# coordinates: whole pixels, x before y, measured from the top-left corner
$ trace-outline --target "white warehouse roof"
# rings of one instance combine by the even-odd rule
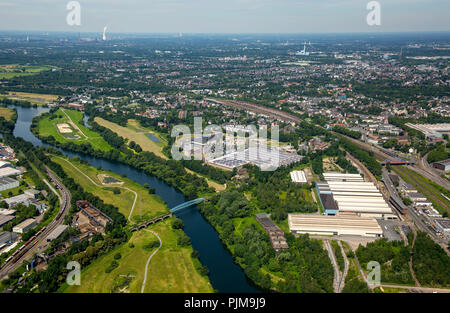
[[[381,237],[383,233],[382,229],[376,220],[371,217],[362,217],[354,215],[330,216],[306,214],[288,214],[288,222],[291,233],[305,233],[327,235],[354,235],[374,237]]]
[[[292,181],[292,182],[299,183],[306,183],[307,181],[306,176],[304,171],[292,171],[290,174]]]
[[[364,181],[363,177],[359,174],[337,173],[339,172],[327,172],[322,174],[327,182],[335,181],[339,181],[344,182],[342,181],[360,182],[364,182]]]

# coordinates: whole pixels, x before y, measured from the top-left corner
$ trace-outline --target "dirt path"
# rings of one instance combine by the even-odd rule
[[[419,287],[421,287],[421,285],[419,281],[417,279],[414,272],[412,264],[413,253],[412,253],[416,239],[417,235],[418,234],[414,231],[413,230],[414,235],[413,242],[412,240],[411,247],[411,253],[409,261],[409,266],[411,274],[416,286]]]
[[[68,163],[75,169],[85,177],[93,184],[98,187],[105,187],[105,186],[97,184],[97,183],[78,168],[68,160],[64,158],[58,156],[56,157],[62,160],[63,160]],[[133,193],[134,193],[135,197],[131,210],[128,217],[128,221],[130,221],[130,219],[134,210],[138,197],[137,193],[135,191],[128,188],[127,187],[117,186],[117,188],[119,188],[127,190]]]
[[[344,265],[345,263],[344,271],[342,274],[340,282],[338,288],[338,292],[341,293],[345,285],[345,279],[347,275],[349,267],[349,262],[347,258],[346,254],[342,245],[341,241],[338,240],[337,242],[340,247],[342,255],[344,259]]]
[[[340,272],[333,250],[330,244],[329,240],[324,240],[324,243],[333,266],[334,270],[333,288],[335,293],[337,293],[339,292],[339,288]]]
[[[69,122],[72,126],[72,127],[78,131],[84,136],[86,140],[90,138],[84,134],[78,126],[74,123],[70,117],[65,111],[65,110],[61,108],[62,112],[66,115],[69,120]]]
[[[162,246],[162,242],[158,234],[153,231],[145,229],[144,229],[145,231],[150,232],[155,235],[158,239],[160,243],[159,247],[150,255],[146,263],[145,267],[145,271],[144,278],[141,289],[141,293],[144,293],[146,281],[147,281],[148,267],[150,262],[152,258],[158,251],[161,247]]]

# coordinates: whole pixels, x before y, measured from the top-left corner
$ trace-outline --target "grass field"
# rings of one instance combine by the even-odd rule
[[[14,110],[9,108],[4,107],[0,107],[0,116],[5,118],[6,121],[10,121],[14,114]]]
[[[83,113],[75,110],[58,109],[55,113],[56,118],[52,119],[49,117],[44,118],[39,121],[39,134],[43,136],[53,136],[57,141],[62,143],[71,142],[78,144],[89,142],[95,150],[108,151],[113,148],[97,133],[88,129],[88,128],[83,125]],[[73,132],[69,134],[61,134],[58,129],[57,124],[68,124]]]
[[[143,230],[133,233],[129,242],[122,245],[96,260],[81,272],[81,286],[63,286],[60,291],[71,293],[85,293],[90,292],[99,293],[122,292],[140,293],[144,277],[146,261],[156,248],[150,250],[144,247],[149,243],[158,240],[154,234]],[[147,278],[144,293],[187,293],[214,292],[207,277],[199,275],[194,265],[199,261],[191,258],[192,247],[178,247],[177,242],[177,236],[171,226],[171,218],[147,228],[158,234],[162,242],[162,246],[152,258],[149,264]],[[104,270],[109,266],[118,252],[122,257],[118,260],[119,266],[109,273]],[[124,282],[127,276],[131,279],[128,283]],[[131,243],[135,244],[133,248],[129,247]]]
[[[131,119],[128,122],[127,127],[123,127],[115,123],[96,117],[94,121],[100,125],[107,128],[130,141],[133,141],[140,145],[143,150],[155,153],[158,156],[164,159],[168,158],[162,153],[162,149],[167,145],[167,141],[159,134],[141,126],[138,121]],[[186,168],[186,172],[205,178],[209,186],[214,188],[217,191],[221,191],[225,190],[225,185],[220,184],[205,177]],[[146,136],[149,132],[161,141],[156,143]]]
[[[134,223],[145,220],[167,213],[169,211],[164,201],[156,195],[149,194],[148,190],[142,186],[128,179],[114,173],[99,170],[93,167],[83,164],[72,159],[68,161],[56,156],[51,159],[62,166],[67,175],[74,179],[76,183],[80,184],[87,191],[102,199],[106,203],[114,205],[119,208],[119,210],[127,219],[131,211],[137,194],[136,202],[130,220]],[[106,174],[123,182],[124,184],[120,186],[120,194],[114,194],[113,187],[103,187],[101,182],[98,177],[99,174]]]
[[[15,77],[34,75],[40,72],[45,71],[51,70],[54,67],[46,65],[43,66],[31,65],[7,64],[9,65],[0,65],[0,79],[9,79]]]
[[[32,103],[32,104],[43,105],[57,100],[59,96],[55,95],[45,94],[30,93],[22,92],[9,92],[6,96],[6,98],[17,100],[28,101]]]
[[[123,127],[115,123],[96,117],[94,121],[100,125],[107,128],[116,133],[120,136],[124,138],[128,139],[128,142],[133,141],[140,145],[144,151],[152,152],[163,159],[168,159],[162,152],[163,147],[168,143],[160,135],[147,129],[142,128],[137,121],[133,120],[128,121],[127,127]],[[155,142],[146,136],[149,132],[160,140],[160,142]]]

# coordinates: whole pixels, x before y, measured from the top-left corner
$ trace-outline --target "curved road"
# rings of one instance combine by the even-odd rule
[[[345,285],[345,279],[347,275],[349,267],[349,262],[341,242],[340,240],[337,240],[337,242],[341,250],[342,255],[344,259],[344,265],[345,263],[344,271],[342,274],[338,287],[338,292],[341,293]]]
[[[68,160],[64,158],[58,156],[56,157],[67,162],[68,163],[75,169],[84,176],[93,184],[98,187],[102,187],[100,188],[106,187],[98,184],[83,172],[78,168],[74,165]],[[131,210],[128,217],[128,220],[129,222],[132,215],[134,209],[138,198],[138,196],[136,192],[126,187],[123,187],[119,186],[116,188],[119,188],[127,190],[133,193],[134,193],[135,197]]]
[[[417,170],[421,172],[423,176],[427,177],[427,178],[436,182],[436,183],[439,182],[439,186],[440,185],[449,190],[450,190],[450,181],[441,177],[437,171],[437,170],[432,167],[428,162],[427,160],[428,154],[431,152],[428,152],[428,153],[421,158],[420,158],[418,163],[417,164],[418,168],[414,169]]]
[[[158,239],[160,243],[159,247],[150,255],[146,263],[145,270],[144,278],[141,289],[141,293],[144,293],[145,286],[147,278],[148,268],[150,262],[152,257],[156,254],[161,247],[162,246],[162,242],[158,234],[153,231],[145,229],[144,229],[145,231],[153,233]]]

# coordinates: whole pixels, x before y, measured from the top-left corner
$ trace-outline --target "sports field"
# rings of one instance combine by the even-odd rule
[[[163,159],[168,159],[162,152],[163,147],[167,145],[167,141],[163,137],[157,133],[149,130],[140,126],[139,122],[135,120],[129,120],[126,128],[114,123],[98,117],[93,120],[100,125],[107,128],[116,133],[120,136],[124,138],[128,139],[128,142],[134,141],[135,143],[139,144],[144,151],[152,152]],[[150,133],[161,141],[155,142],[146,135]]]
[[[98,293],[123,292],[140,293],[144,279],[146,263],[156,248],[149,249],[144,246],[155,241],[159,242],[155,235],[145,230],[141,230],[134,233],[128,243],[123,244],[107,254],[99,258],[81,271],[81,284],[77,286],[63,286],[60,291],[70,293]],[[171,226],[172,218],[146,228],[155,232],[160,238],[162,242],[161,248],[154,254],[149,263],[146,283],[144,287],[144,293],[187,293],[214,292],[207,277],[199,275],[194,264],[198,264],[198,260],[191,258],[192,247],[181,247],[177,245],[177,236]],[[110,265],[117,253],[121,253],[121,258],[117,261],[120,265],[109,273],[104,270]],[[131,242],[135,247],[130,246]]]
[[[55,156],[51,159],[62,166],[67,175],[74,179],[76,183],[80,184],[87,192],[91,193],[100,198],[106,203],[114,205],[119,208],[119,211],[128,219],[129,216],[132,224],[137,223],[143,220],[147,220],[170,212],[165,203],[159,196],[149,193],[147,189],[131,180],[116,174],[103,170],[101,171],[91,166],[83,164],[73,159],[70,160]],[[103,185],[99,178],[99,174],[104,174],[124,183],[122,185],[113,187]],[[115,187],[121,191],[117,194],[114,192]]]
[[[39,134],[45,137],[52,136],[59,142],[63,143],[70,142],[77,144],[90,143],[95,150],[108,151],[113,148],[97,133],[88,129],[88,128],[83,125],[83,113],[75,110],[60,109],[52,115],[56,118],[51,119],[51,117],[46,117],[39,120]],[[72,132],[66,133],[60,131],[62,124],[68,124]]]

